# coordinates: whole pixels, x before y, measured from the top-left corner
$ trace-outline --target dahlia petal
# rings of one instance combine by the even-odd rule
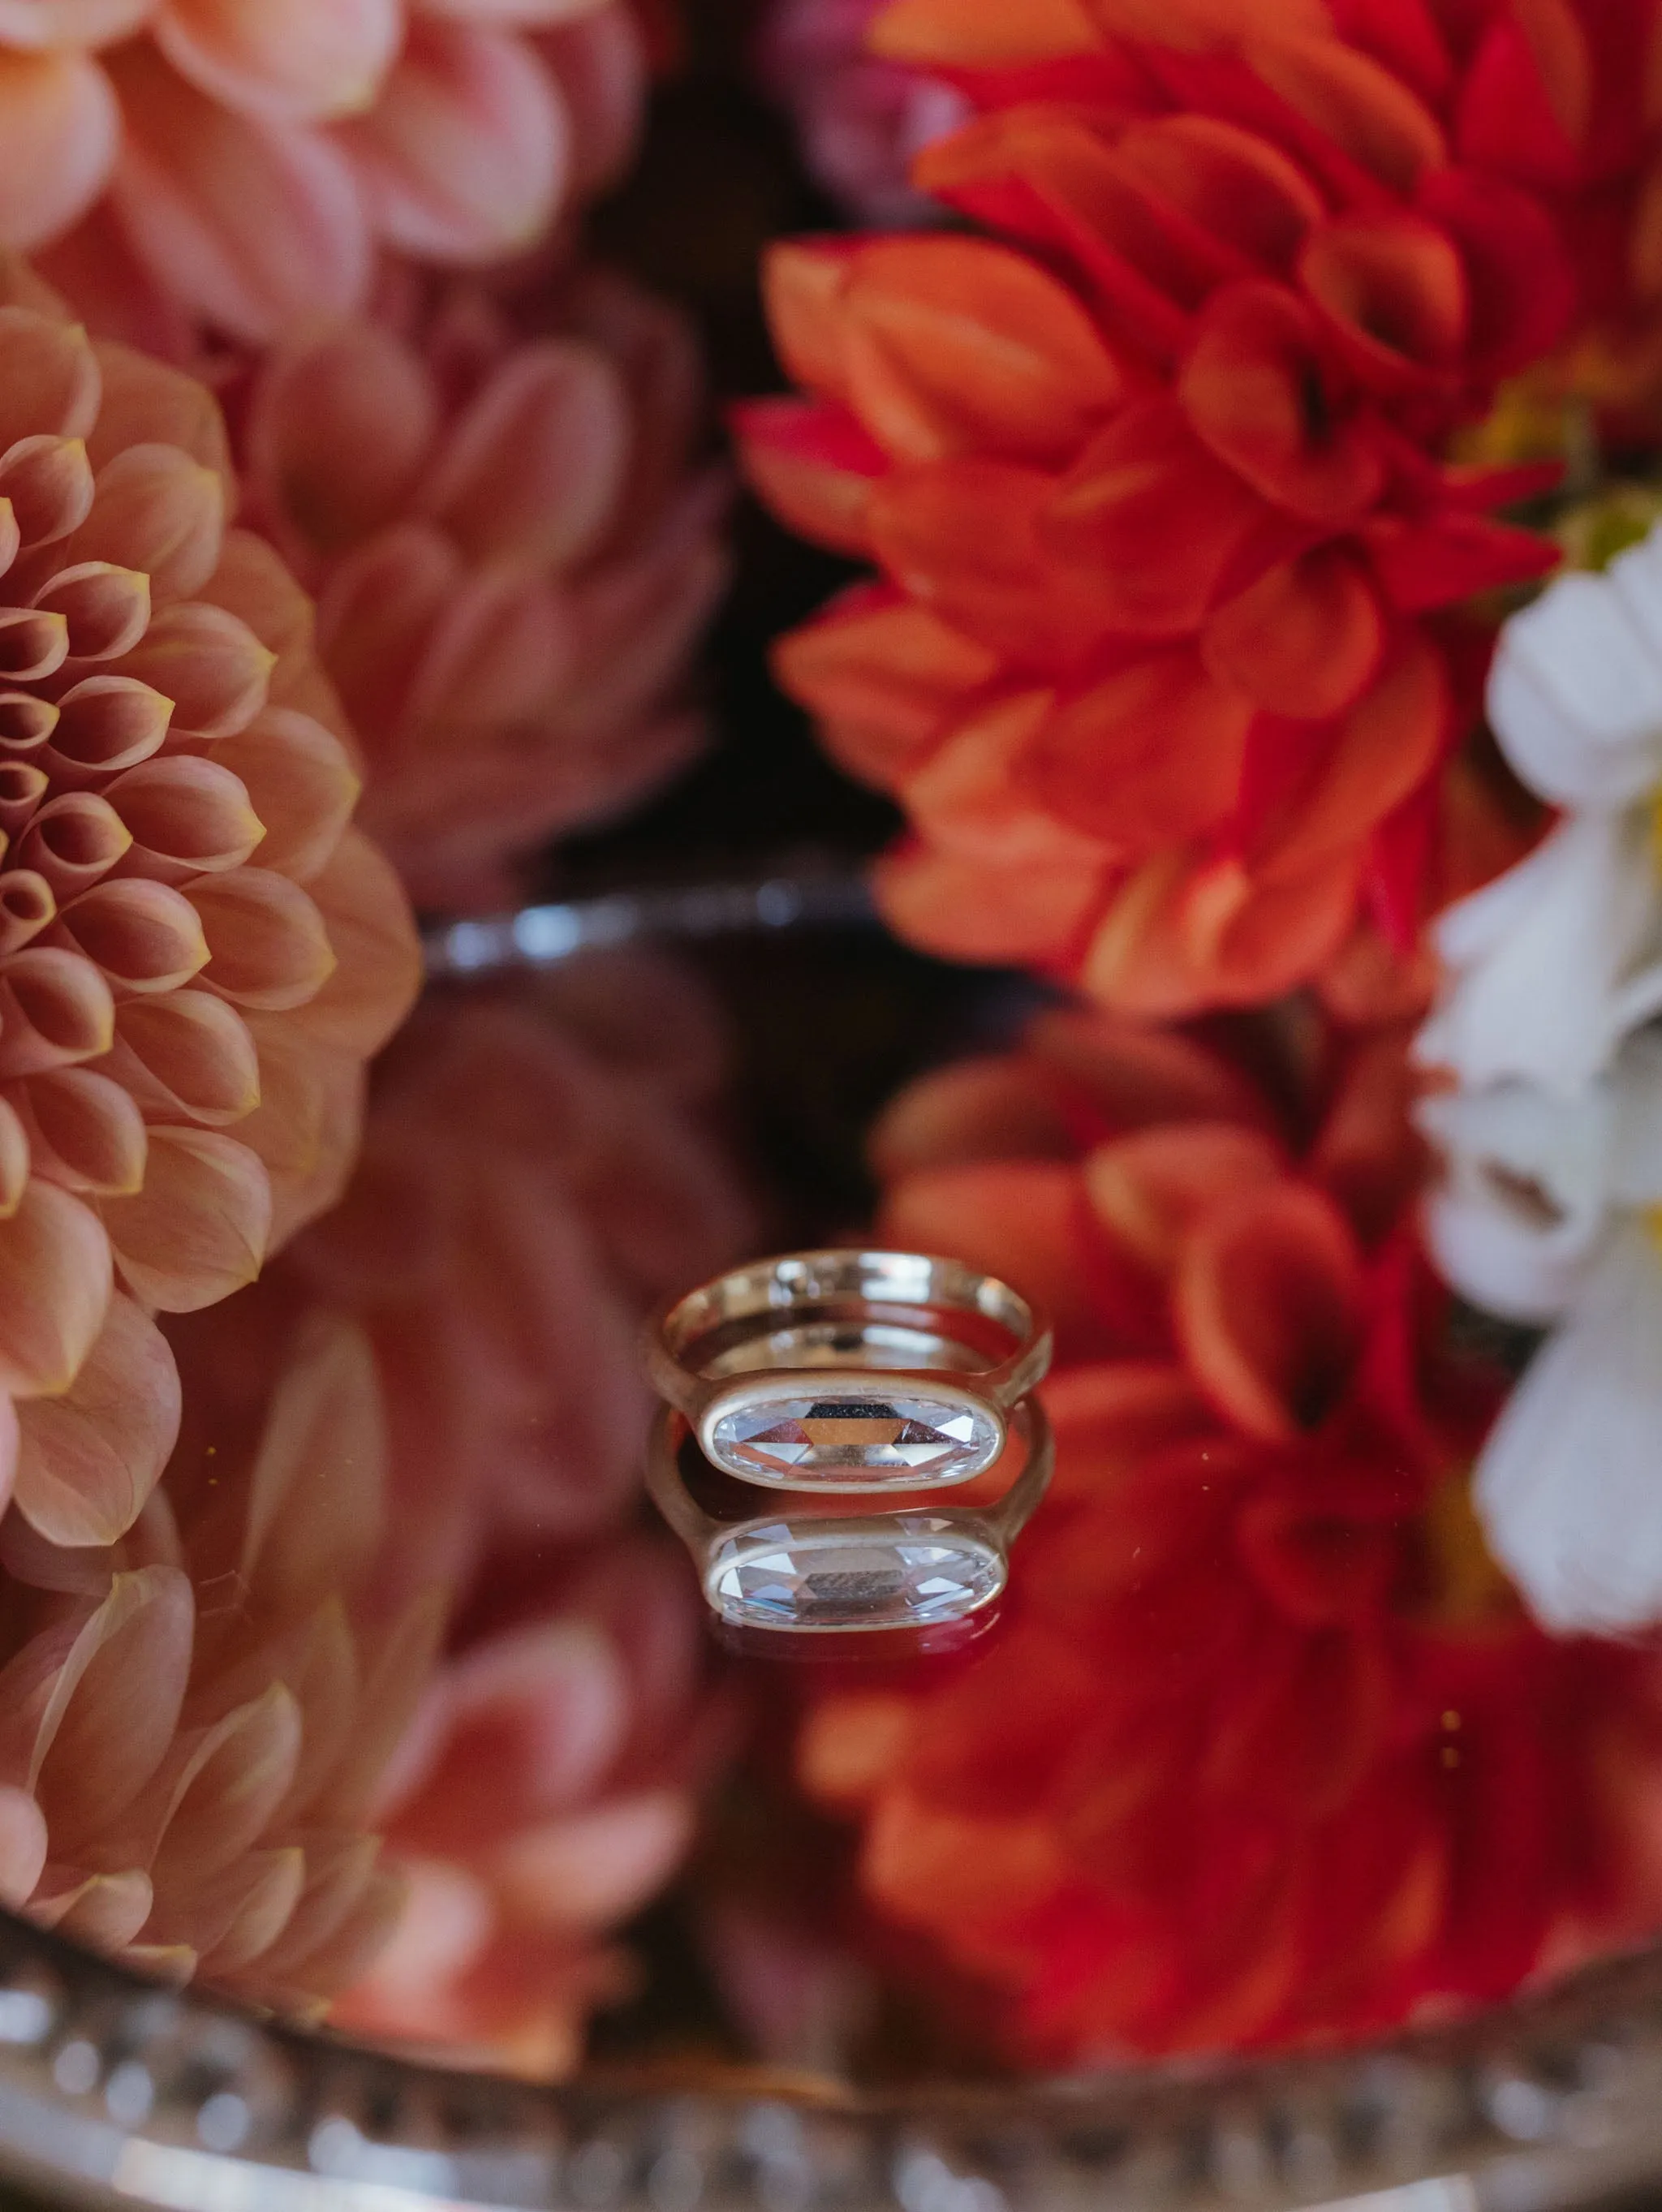
[[[932,461],[959,453],[989,453],[1038,461],[1065,459],[1123,397],[1121,372],[1089,319],[1069,292],[1024,257],[986,240],[941,237],[881,240],[861,246],[848,264],[839,306],[844,327],[849,404],[880,445],[901,461]]]
[[[1045,505],[1038,526],[1041,541],[1058,558],[1080,569],[1097,596],[1099,626],[1152,637],[1183,635],[1197,627],[1234,554],[1263,513],[1258,495],[1199,442],[1176,400],[1158,397],[1130,406],[1086,447]]]
[[[121,674],[101,674],[82,678],[61,695],[43,764],[49,765],[54,787],[70,790],[103,786],[106,779],[133,767],[161,750],[169,729],[173,700],[124,671],[134,656],[128,655]]]
[[[216,605],[195,602],[166,607],[154,614],[143,638],[122,659],[120,676],[142,684],[172,703],[170,727],[174,738],[214,742],[244,730],[265,704],[276,657],[240,619]]]
[[[226,1002],[200,989],[180,989],[163,996],[126,999],[117,1008],[107,1070],[130,1091],[149,1119],[168,1121],[181,1118],[214,1127],[243,1121],[260,1102],[259,1069],[253,1039],[241,1017]]]
[[[1125,626],[1100,568],[1087,571],[1077,545],[1050,525],[1060,498],[1056,479],[1043,472],[997,461],[960,459],[897,469],[871,492],[868,516],[873,550],[895,580],[945,621],[1022,659],[1077,657],[1111,628]],[[1150,544],[1141,543],[1138,554],[1152,574],[1160,567]]]
[[[99,1951],[122,1953],[142,1929],[152,1907],[152,1889],[148,1875],[137,1869],[76,1878],[71,1873],[64,1887],[64,1870],[47,1868],[40,1885],[43,1893],[29,1904],[30,1917],[43,1925]]]
[[[210,949],[196,906],[177,890],[156,882],[129,878],[100,883],[61,911],[53,930],[57,942],[74,947],[117,991],[154,994],[174,991],[198,974],[209,962]],[[0,1036],[0,1066],[6,1058],[4,1038]],[[5,979],[15,980],[15,964]],[[29,953],[25,959],[46,957]]]
[[[280,708],[268,708],[239,733],[217,744],[214,761],[236,775],[246,788],[254,816],[265,829],[259,853],[262,866],[302,884],[314,876],[333,853],[350,820],[362,786],[343,745],[313,718]]]
[[[856,594],[777,641],[773,651],[774,671],[783,689],[824,721],[827,743],[843,770],[886,788],[928,756],[973,694],[990,682],[999,670],[997,658],[988,648],[910,600]]]
[[[1180,1256],[1175,1296],[1178,1327],[1190,1368],[1209,1398],[1246,1433],[1274,1441],[1288,1440],[1318,1425],[1334,1405],[1360,1347],[1363,1291],[1361,1263],[1353,1235],[1330,1200],[1285,1180],[1247,1195],[1198,1224]]]
[[[1254,38],[1247,52],[1253,73],[1306,122],[1393,192],[1409,193],[1422,174],[1444,166],[1447,152],[1441,131],[1430,110],[1387,69],[1332,37],[1316,32],[1273,38]]]
[[[143,763],[104,786],[104,797],[131,835],[132,845],[121,862],[122,873],[178,884],[200,875],[222,873],[241,867],[266,835],[240,777],[221,760],[175,757]]]
[[[60,908],[98,883],[125,854],[133,841],[119,816],[106,799],[90,793],[68,793],[40,806],[17,844],[18,865],[38,874],[47,884]]]
[[[1035,734],[1025,767],[1029,787],[1056,817],[1103,841],[1105,848],[1128,859],[1210,830],[1231,811],[1239,790],[1252,711],[1250,702],[1213,679],[1190,647],[1148,653],[1064,704]]]
[[[40,246],[73,222],[99,197],[115,157],[119,125],[117,107],[103,70],[85,54],[72,50],[38,54],[0,52],[0,244],[24,251]]]
[[[338,965],[314,999],[294,1017],[298,1030],[320,1043],[366,1059],[379,1049],[413,1005],[421,978],[421,949],[398,880],[377,848],[349,826],[324,868],[309,881],[308,890],[323,915]]]
[[[761,269],[762,292],[772,343],[782,367],[794,381],[847,405],[849,398],[847,331],[842,308],[845,280],[858,247],[848,239],[813,239],[771,242],[764,250]]]
[[[198,378],[123,343],[100,339],[94,346],[102,382],[102,396],[95,423],[88,434],[88,454],[95,471],[100,473],[131,446],[157,443],[175,448],[220,477],[227,514],[234,507],[237,488],[224,421],[216,399]]]
[[[21,691],[0,691],[0,746],[9,757],[30,752],[46,743],[58,723],[59,709],[56,704],[37,695]]]
[[[1461,258],[1445,232],[1412,216],[1394,215],[1342,216],[1312,228],[1299,258],[1302,286],[1350,367],[1366,386],[1388,395],[1414,390],[1452,371],[1467,337],[1470,301]]]
[[[1169,1128],[1154,1127],[1114,1139],[1088,1155],[1084,1168],[1085,1188],[1093,1213],[1144,1265],[1165,1273],[1177,1266],[1190,1237],[1227,1199],[1274,1183],[1285,1174],[1285,1162],[1280,1149],[1267,1135],[1227,1123],[1192,1122]]]
[[[1550,187],[1571,186],[1580,181],[1592,93],[1591,58],[1585,36],[1569,9],[1549,1],[1510,18],[1501,15],[1485,24],[1476,51],[1463,74],[1455,127],[1459,151],[1472,164]]]
[[[1121,170],[1171,219],[1179,216],[1200,237],[1211,240],[1253,269],[1289,269],[1305,234],[1324,212],[1322,196],[1299,165],[1258,134],[1209,114],[1181,112],[1131,123],[1116,148]]]
[[[1487,381],[1522,369],[1555,349],[1562,342],[1578,304],[1578,282],[1566,251],[1561,222],[1538,199],[1488,176],[1456,169],[1428,177],[1418,197],[1419,209],[1450,234],[1460,253],[1469,291],[1468,368]]]
[[[1473,516],[1452,513],[1423,522],[1384,514],[1370,517],[1360,532],[1387,599],[1410,615],[1454,605],[1479,592],[1533,581],[1555,569],[1561,557],[1556,545],[1538,533]]]
[[[271,1196],[265,1168],[247,1147],[221,1133],[193,1128],[156,1127],[149,1130],[149,1149],[143,1188],[132,1195],[100,1200],[98,1210],[123,1279],[137,1298],[161,1311],[190,1312],[227,1296],[258,1275],[269,1235]]]
[[[72,47],[97,49],[140,27],[150,10],[154,0],[0,0],[0,36],[7,46],[27,52]]]
[[[692,1805],[684,1793],[655,1790],[619,1797],[512,1835],[490,1858],[494,1886],[508,1915],[521,1925],[584,1929],[605,1927],[637,1910],[667,1881],[686,1850],[693,1826]]]
[[[907,812],[922,836],[936,848],[1008,868],[1050,865],[1073,849],[1080,858],[1101,865],[1112,849],[1089,834],[1089,824],[1079,830],[1027,799],[1015,772],[1051,719],[1052,694],[1024,691],[995,702],[953,730],[903,787]]]
[[[1256,584],[1218,609],[1208,621],[1201,645],[1205,666],[1213,676],[1269,713],[1321,720],[1348,707],[1374,678],[1384,647],[1385,627],[1379,605],[1358,562],[1330,545],[1269,570]]]
[[[238,1141],[247,1145],[266,1165],[272,1191],[271,1249],[276,1250],[301,1224],[339,1201],[352,1171],[362,1132],[364,1079],[356,1055],[321,1047],[305,1035],[293,1035],[289,1020],[255,1014],[248,1018],[258,1049],[260,1104],[237,1127]]]
[[[194,881],[184,895],[199,919],[210,957],[201,973],[204,984],[239,1006],[277,1012],[302,1006],[315,997],[338,964],[322,918],[311,897],[297,885],[268,870],[244,866],[219,882]]]
[[[521,347],[501,366],[451,429],[433,462],[421,507],[448,532],[471,561],[514,560],[540,568],[573,565],[594,548],[619,499],[628,462],[630,425],[626,397],[618,372],[598,348],[581,342],[550,339]]]
[[[9,1219],[16,1212],[30,1174],[30,1148],[28,1133],[15,1107],[9,1100],[0,1101],[0,1220]],[[3,1427],[4,1415],[0,1412],[0,1427]]]
[[[370,246],[363,207],[351,169],[342,152],[319,132],[234,114],[189,86],[155,55],[137,45],[124,50],[113,65],[125,126],[125,145],[110,187],[113,207],[139,257],[173,295],[238,338],[258,343],[304,317],[350,313],[368,285]]]
[[[552,219],[565,195],[570,161],[570,128],[554,82],[527,45],[488,27],[417,19],[371,113],[336,127],[334,137],[349,155],[375,229],[396,250],[424,258],[465,263],[495,258],[533,243]]]
[[[868,37],[869,51],[883,58],[926,70],[932,65],[985,67],[1073,57],[1098,50],[1102,41],[1090,13],[1076,0],[1044,0],[1014,19],[995,0],[976,0],[972,7],[959,0],[890,0],[872,21]]]
[[[881,909],[897,932],[911,943],[954,959],[1061,965],[1073,955],[1107,897],[1113,872],[1099,860],[1074,858],[1068,866],[1023,870],[991,878],[983,861],[921,846],[898,848],[877,862],[873,882]]]
[[[291,1919],[305,1885],[305,1853],[292,1844],[282,1849],[250,1851],[234,1864],[209,1876],[192,1877],[176,1896],[161,1877],[149,1931],[175,1941],[187,1937],[203,1977],[221,1977],[250,1966],[271,1947]]]
[[[21,545],[31,548],[63,540],[79,526],[91,509],[94,495],[94,477],[82,441],[41,434],[0,449],[0,498],[10,506]]]
[[[1253,283],[1226,287],[1208,301],[1178,379],[1178,390],[1189,421],[1208,446],[1266,498],[1312,520],[1334,525],[1363,514],[1377,496],[1384,481],[1384,463],[1363,422],[1346,414],[1331,396],[1312,317],[1303,303],[1282,286]]]
[[[282,1681],[272,1681],[261,1696],[234,1710],[205,1731],[193,1746],[184,1736],[157,1780],[166,1787],[151,1870],[160,1894],[194,1889],[204,1878],[221,1874],[254,1846],[290,1789],[301,1747],[301,1716],[295,1699]],[[198,1948],[206,1948],[199,1933],[189,1938]]]
[[[318,1311],[302,1322],[270,1407],[251,1480],[240,1572],[250,1589],[282,1617],[309,1604],[320,1589],[350,1583],[371,1559],[379,1534],[385,1482],[385,1437],[374,1355],[361,1329]],[[291,1510],[303,1484],[308,1504],[304,1513]]]
[[[125,653],[143,634],[150,616],[149,580],[143,574],[103,562],[89,562],[64,569],[52,577],[35,595],[35,608],[64,622],[69,656],[83,661],[113,659]]]
[[[161,605],[187,597],[208,580],[217,565],[225,518],[224,494],[219,475],[169,445],[131,445],[98,471],[93,512],[61,549],[64,562],[100,562],[146,574],[153,602]]]
[[[0,1789],[0,1900],[12,1912],[21,1908],[36,1887],[45,1867],[48,1842],[46,1821],[32,1795],[22,1790],[9,1786]]]
[[[1654,1429],[1655,1332],[1662,1316],[1662,1271],[1650,1232],[1636,1224],[1624,1229],[1595,1264],[1581,1296],[1513,1389],[1479,1457],[1475,1494],[1488,1541],[1542,1623],[1555,1633],[1627,1634],[1662,1618],[1662,1520],[1656,1510],[1653,1460],[1647,1441]]]
[[[109,1048],[114,1032],[114,1006],[108,985],[94,968],[76,952],[56,947],[31,946],[9,958],[0,970],[0,1080],[96,1058]]]
[[[385,1634],[367,1663],[360,1702],[346,1755],[324,1794],[328,1818],[341,1821],[362,1820],[380,1789],[382,1774],[409,1731],[441,1644],[450,1603],[447,1591],[432,1588],[417,1595]]]
[[[307,546],[328,552],[348,548],[392,519],[410,493],[438,429],[439,400],[432,374],[412,348],[374,323],[356,321],[279,352],[266,363],[255,387],[247,428],[250,467]]]
[[[38,1729],[29,1782],[47,1818],[54,1850],[70,1856],[121,1815],[160,1764],[177,1725],[188,1671],[194,1612],[192,1586],[182,1572],[165,1566],[116,1575],[107,1596],[81,1630],[60,1670]]]
[[[305,1832],[301,1838],[306,1860],[306,1879],[301,1899],[280,1936],[269,1946],[259,1962],[263,1972],[277,1979],[301,1974],[308,1960],[325,1948],[343,1928],[373,1880],[380,1849],[378,1839],[368,1836]]]
[[[746,480],[788,528],[837,550],[862,554],[869,551],[867,514],[874,483],[886,465],[882,451],[852,416],[788,398],[748,402],[729,410]]]
[[[53,673],[63,663],[69,653],[69,626],[65,616],[59,612],[0,608],[0,678],[18,682],[37,680]]]
[[[618,0],[607,0],[540,30],[534,39],[535,50],[561,94],[569,131],[569,196],[586,202],[620,183],[632,167],[642,135],[648,85],[653,71],[647,26],[639,10]]]
[[[348,711],[362,730],[378,732],[398,728],[429,635],[453,599],[464,574],[459,556],[442,533],[429,525],[405,523],[380,532],[339,562],[320,598],[318,614],[319,648]]]
[[[164,0],[153,27],[157,46],[176,70],[207,95],[237,112],[281,122],[319,121],[359,112],[370,106],[398,52],[404,16],[395,0],[303,0],[277,13],[224,4],[226,0]]]
[[[178,1437],[180,1414],[180,1385],[171,1351],[152,1321],[129,1298],[118,1293],[109,1302],[104,1324],[68,1390],[59,1396],[27,1399],[19,1407],[21,1441],[15,1493],[17,1508],[33,1529],[55,1546],[80,1547],[113,1544],[132,1527],[159,1480]]]
[[[331,1936],[307,1952],[292,1970],[301,1977],[303,1990],[326,2000],[362,1974],[393,1934],[405,1907],[407,1885],[399,1870],[375,1868]]]
[[[28,1078],[14,1096],[27,1128],[33,1171],[69,1189],[86,1194],[119,1195],[137,1189],[143,1180],[146,1148],[143,1119],[127,1091],[105,1073],[82,1066],[46,1071]]]

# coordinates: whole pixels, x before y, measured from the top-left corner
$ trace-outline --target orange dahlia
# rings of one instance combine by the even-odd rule
[[[944,1072],[903,1098],[879,1131],[886,1239],[959,1253],[1044,1297],[1057,1317],[1062,1360],[1046,1393],[1059,1440],[1056,1486],[1026,1539],[1006,1617],[983,1649],[927,1680],[834,1692],[810,1711],[801,1753],[809,1788],[861,1817],[866,1897],[983,1984],[1006,2044],[1054,2061],[1269,2043],[1380,2027],[1422,2003],[1498,1996],[1580,1930],[1622,1908],[1623,1845],[1604,1820],[1607,1774],[1628,1726],[1629,1654],[1552,1642],[1531,1625],[1480,1546],[1464,1474],[1499,1388],[1437,1354],[1430,1281],[1405,1233],[1419,1170],[1400,1036],[1269,1053],[1269,1088],[1195,1040],[1068,1013],[1045,1018],[1019,1054]]]
[[[896,0],[875,24],[875,50],[950,78],[981,112],[916,160],[914,179],[976,228],[951,234],[810,241],[775,249],[766,283],[779,354],[808,396],[742,410],[751,478],[790,523],[880,572],[780,648],[782,680],[819,715],[836,757],[903,800],[914,835],[879,871],[883,903],[903,933],[945,952],[1049,966],[1125,1011],[1160,1015],[1267,998],[1315,973],[1366,911],[1410,935],[1436,777],[1475,714],[1487,634],[1452,614],[1476,593],[1541,574],[1555,550],[1491,512],[1543,481],[1540,471],[1448,465],[1449,434],[1616,290],[1646,149],[1639,94],[1657,30],[1654,0],[1548,0],[1525,20],[1507,6],[1236,1],[1065,0],[1004,12],[967,0]]]
[[[373,1361],[364,1340],[343,1322],[314,1315],[283,1348],[283,1377],[261,1426],[222,1418],[210,1370],[189,1374],[192,1426],[167,1474],[129,1533],[113,1547],[57,1549],[13,1514],[0,1532],[6,1664],[0,1670],[0,1895],[34,1920],[177,1979],[198,1973],[240,1996],[288,2011],[313,2012],[362,1970],[396,1921],[404,1885],[380,1866],[364,1809],[418,1699],[442,1615],[430,1593],[392,1614],[367,1604],[384,1508],[384,1455]]]
[[[626,0],[301,0],[252,9],[234,0],[21,0],[0,21],[0,246],[51,252],[51,273],[80,301],[88,292],[125,323],[120,333],[155,343],[180,315],[242,339],[265,340],[297,319],[353,310],[367,294],[378,248],[451,264],[496,259],[534,244],[565,209],[608,183],[630,152],[644,85],[644,41]]]
[[[515,304],[470,288],[411,294],[386,319],[325,329],[276,352],[255,374],[243,423],[253,515],[319,597],[319,650],[367,747],[366,816],[420,902],[444,904],[508,896],[512,879],[504,865],[550,835],[619,811],[685,761],[702,735],[684,694],[691,648],[726,580],[722,472],[688,465],[703,404],[698,356],[685,319],[619,278],[592,271]]]
[[[358,783],[339,710],[311,652],[309,605],[266,546],[226,525],[235,489],[218,410],[202,386],[119,345],[94,344],[15,264],[0,270],[0,1477],[32,1527],[58,1544],[109,1545],[130,1528],[167,1461],[180,1415],[174,1362],[151,1316],[207,1305],[253,1277],[267,1249],[338,1194],[356,1136],[364,1064],[411,1001],[417,961],[407,908],[386,864],[349,824]]]

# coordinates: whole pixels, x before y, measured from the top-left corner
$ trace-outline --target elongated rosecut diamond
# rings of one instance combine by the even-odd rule
[[[715,1463],[743,1480],[788,1488],[830,1490],[946,1486],[965,1481],[992,1462],[1004,1443],[1001,1425],[989,1409],[966,1397],[930,1395],[910,1383],[904,1389],[886,1389],[880,1377],[862,1376],[859,1395],[817,1385],[794,1395],[752,1399],[718,1408],[704,1428],[705,1448]]]
[[[708,1601],[725,1621],[738,1628],[826,1633],[927,1628],[964,1620],[992,1601],[1004,1587],[1008,1571],[1003,1557],[991,1540],[953,1520],[926,1515],[898,1515],[881,1518],[751,1523],[732,1529],[714,1548],[704,1576]]]

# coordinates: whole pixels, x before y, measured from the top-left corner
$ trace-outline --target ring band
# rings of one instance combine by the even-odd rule
[[[735,1478],[765,1487],[850,1494],[957,1486],[986,1469],[1004,1450],[1008,1410],[1028,1395],[1050,1366],[1051,1334],[1026,1300],[1004,1283],[959,1261],[908,1253],[834,1249],[782,1255],[736,1268],[670,1306],[647,1336],[647,1360],[654,1387],[693,1425],[706,1457]]]
[[[1005,1496],[990,1507],[903,1510],[881,1516],[777,1516],[734,1522],[718,1521],[695,1501],[681,1473],[680,1455],[692,1431],[685,1414],[661,1407],[653,1426],[648,1460],[648,1486],[654,1501],[692,1555],[708,1605],[730,1628],[819,1635],[931,1629],[968,1620],[995,1601],[1008,1581],[1008,1549],[1041,1499],[1050,1480],[1055,1455],[1050,1426],[1038,1399],[1027,1398],[1015,1407],[1011,1424],[1026,1447],[1026,1464]]]

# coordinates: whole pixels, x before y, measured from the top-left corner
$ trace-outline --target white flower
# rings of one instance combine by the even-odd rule
[[[1508,1401],[1479,1459],[1475,1496],[1490,1546],[1544,1626],[1557,1632],[1622,1632],[1655,1623],[1662,1615],[1662,1255],[1649,1224],[1630,1218],[1609,1241],[1589,1270],[1571,1315],[1540,1351]]]

